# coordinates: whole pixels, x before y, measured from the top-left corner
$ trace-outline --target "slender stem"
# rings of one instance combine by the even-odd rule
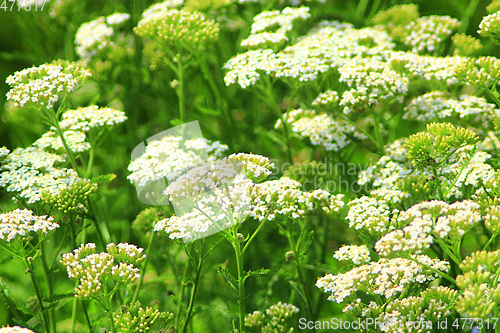
[[[198,59],[201,69],[213,92],[217,105],[222,111],[226,118],[226,121],[229,126],[229,134],[228,136],[231,142],[231,146],[233,146],[234,128],[235,127],[233,118],[230,111],[228,109],[226,101],[222,97],[218,87],[215,82],[207,66],[205,57],[198,56]]]
[[[245,311],[245,295],[244,284],[245,280],[244,273],[243,261],[243,257],[240,244],[242,244],[238,241],[237,230],[237,225],[234,228],[234,235],[232,244],[234,248],[237,262],[238,282],[239,286],[238,290],[239,308],[239,333],[244,333]]]
[[[288,125],[279,107],[276,102],[272,93],[272,89],[271,84],[268,77],[266,75],[264,80],[266,83],[266,87],[256,84],[256,87],[259,87],[264,93],[264,95],[275,111],[278,117],[283,125],[285,136],[287,143],[287,155],[289,163],[293,165],[293,158],[291,152],[290,142],[289,131]]]
[[[356,20],[360,20],[365,11],[368,4],[368,0],[361,0],[358,5],[355,14],[355,18]]]
[[[264,225],[267,220],[267,218],[263,220],[255,231],[246,243],[244,247],[241,252],[243,256],[246,251],[249,245],[254,238]]]
[[[34,266],[32,264],[27,258],[23,258],[26,265],[30,271],[29,273],[32,283],[34,287],[37,298],[39,302],[41,311],[42,311],[43,321],[45,327],[47,332],[50,332],[49,320],[46,309],[43,304],[43,298],[40,291],[35,274]]]
[[[185,333],[186,333],[192,314],[194,306],[196,294],[199,286],[199,282],[201,274],[203,261],[203,257],[201,253],[200,252],[200,256],[198,264],[195,268],[196,272],[196,274],[193,288],[191,294],[189,303],[188,310],[182,331],[180,332]]]
[[[456,285],[456,280],[454,279],[450,276],[445,273],[430,266],[424,263],[422,263],[414,258],[407,256],[406,258],[413,261],[422,266],[440,275],[445,278],[451,282],[455,285]]]
[[[48,297],[50,300],[53,294],[53,288],[52,273],[48,266],[45,254],[45,246],[43,240],[41,243],[40,241],[40,246],[42,266],[45,274],[47,286],[48,293]],[[57,332],[56,323],[57,323],[56,318],[55,308],[53,306],[49,311],[49,315],[51,324],[51,328],[52,332],[56,333]]]
[[[498,235],[499,235],[500,231],[498,232],[497,232],[493,235],[492,236],[484,246],[482,250],[483,251],[485,251],[491,243],[495,240]]]
[[[457,32],[460,33],[465,33],[468,27],[470,20],[470,19],[475,12],[477,7],[479,3],[479,0],[471,0],[466,10],[463,18],[462,19],[461,24]]]
[[[190,261],[186,259],[185,268],[180,283],[180,291],[178,301],[179,302],[177,310],[176,315],[179,316],[177,322],[176,327],[178,327],[180,323],[180,316],[182,307],[182,303],[184,298],[184,292],[185,286],[184,281],[186,278],[188,274],[189,265]]]
[[[307,304],[307,309],[309,318],[315,319],[311,316],[313,315],[312,310],[312,303],[308,288],[307,287],[306,280],[304,275],[303,268],[302,259],[298,252],[298,247],[293,238],[292,231],[287,229],[286,234],[292,250],[296,257],[296,261],[294,261],[295,266],[299,277],[300,282],[302,286],[304,297],[305,295],[305,300]],[[306,230],[306,228],[302,228],[302,231]]]
[[[57,132],[60,137],[69,159],[73,168],[80,178],[84,178],[80,171],[77,167],[76,161],[74,157],[73,153],[69,147],[64,136],[64,133],[61,128],[59,122],[56,115],[55,115],[52,110],[51,114],[53,125],[56,129]],[[58,112],[59,114],[59,109]]]
[[[151,247],[153,240],[155,232],[151,229],[151,234],[149,239],[148,244],[146,251],[146,257],[143,265],[142,272],[139,282],[135,291],[133,297],[131,304],[135,304],[135,301],[136,303],[138,297],[139,291],[142,285],[145,273],[146,273],[146,269],[148,265]]]
[[[71,328],[71,333],[75,333],[76,331],[76,315],[77,311],[78,299],[75,297],[74,296],[73,302],[71,322],[72,323]],[[75,290],[78,285],[78,281],[75,285]]]
[[[179,118],[184,124],[185,118],[185,114],[184,93],[184,72],[182,60],[182,56],[179,54],[177,58],[177,62],[178,68],[177,72],[178,76],[178,86],[176,90],[179,101]]]

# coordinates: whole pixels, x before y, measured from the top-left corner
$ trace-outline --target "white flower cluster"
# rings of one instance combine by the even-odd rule
[[[124,122],[127,118],[125,112],[106,107],[100,107],[93,105],[94,106],[80,107],[74,110],[67,110],[62,116],[60,124],[61,129],[65,131],[69,130],[87,132],[92,128],[98,128],[116,125]]]
[[[162,230],[170,234],[170,238],[182,238],[187,242],[220,231],[244,220],[249,213],[250,201],[250,194],[253,182],[245,177],[242,172],[245,167],[242,160],[257,162],[260,159],[250,156],[244,158],[240,155],[238,159],[234,158],[227,158],[206,163],[194,167],[171,183],[164,192],[173,205],[178,216],[173,216],[156,223],[155,231]],[[261,176],[261,169],[254,165],[253,169]],[[264,159],[263,164],[269,164],[269,159]],[[252,166],[248,170],[252,170]]]
[[[281,301],[277,303],[272,305],[267,309],[266,310],[266,316],[267,316],[271,317],[271,321],[273,322],[277,322],[282,323],[284,322],[291,317],[292,317],[300,311],[297,307],[291,304],[283,303]]]
[[[80,281],[76,291],[75,297],[82,299],[90,299],[100,297],[102,286],[110,276],[116,283],[125,284],[132,284],[140,278],[139,271],[134,265],[128,263],[141,263],[146,257],[138,257],[136,253],[140,253],[144,250],[128,244],[107,244],[108,252],[95,253],[96,247],[94,243],[90,243],[82,245],[71,253],[64,254],[63,258],[60,262],[66,267],[69,278]],[[116,252],[118,248],[122,252]]]
[[[174,180],[182,174],[188,169],[207,161],[206,152],[210,155],[209,161],[221,156],[223,151],[227,150],[227,146],[223,145],[218,142],[211,142],[202,138],[183,141],[180,136],[166,136],[161,139],[149,142],[144,153],[129,164],[128,170],[132,172],[127,178],[133,183],[142,186],[154,181],[165,178],[170,182]],[[181,142],[183,143],[186,149],[181,149]]]
[[[10,242],[17,237],[25,238],[29,232],[39,233],[39,235],[46,234],[50,231],[54,230],[60,226],[56,223],[52,221],[55,220],[51,217],[34,215],[32,211],[25,209],[16,209],[16,210],[0,214],[0,241],[5,239]]]
[[[413,285],[417,283],[423,283],[434,280],[439,275],[409,259],[399,258],[390,259],[382,258],[377,262],[373,262],[360,266],[354,268],[348,272],[336,275],[328,274],[317,281],[316,286],[327,293],[331,293],[327,300],[342,303],[347,298],[354,294],[357,290],[382,296],[388,299],[396,295],[404,292]],[[447,272],[450,267],[448,262],[432,259],[425,255],[415,256],[416,260],[436,270]]]
[[[130,19],[130,14],[126,13],[115,13],[107,17],[106,18],[106,23],[111,26],[114,25],[119,25],[124,22]]]
[[[311,192],[305,192],[301,190],[302,184],[287,177],[282,178],[254,185],[252,195],[252,201],[250,215],[260,221],[266,220],[274,220],[275,218],[286,217],[294,219],[304,218],[307,214],[316,209],[320,208],[327,212],[337,212],[344,206],[343,195],[332,195],[328,192],[323,190],[315,190]]]
[[[13,326],[15,327],[4,327],[0,328],[0,333],[34,333],[33,331],[26,328],[22,328],[18,326]]]
[[[271,170],[274,166],[267,157],[251,154],[238,153],[223,159],[203,164],[192,168],[169,185],[164,193],[173,204],[177,215],[158,222],[155,227],[156,231],[163,230],[169,234],[171,239],[180,238],[187,240],[193,240],[223,230],[237,223],[241,223],[249,215],[251,200],[250,194],[254,185],[253,181],[261,181],[271,174]]]
[[[226,85],[238,83],[243,89],[254,84],[260,79],[260,72],[277,77],[289,77],[304,81],[314,80],[319,73],[326,72],[338,67],[356,55],[373,55],[378,54],[385,50],[392,49],[394,45],[385,31],[373,28],[355,29],[349,24],[345,24],[336,21],[320,24],[318,28],[312,30],[295,45],[288,46],[277,54],[268,49],[251,50],[237,55],[228,61],[224,66],[227,72],[224,78]],[[371,40],[370,45],[364,45],[366,40]]]
[[[267,11],[262,12],[254,17],[251,29],[251,33],[249,37],[241,42],[241,46],[249,48],[266,48],[270,46],[278,45],[288,40],[286,33],[293,29],[293,21],[300,18],[304,20],[310,17],[309,11],[309,7],[302,7],[298,8],[286,7],[280,12],[279,10]],[[265,31],[267,30],[274,29],[277,25],[278,29],[274,31]]]
[[[423,52],[431,52],[435,51],[437,47],[457,29],[460,24],[459,20],[446,16],[428,16],[419,18],[415,21],[411,22],[405,29],[411,33],[403,40],[405,45],[412,48],[412,52],[416,53]]]
[[[362,229],[364,231],[374,236],[379,236],[394,230],[397,226],[396,221],[398,210],[396,209],[391,209],[387,202],[384,199],[365,196],[360,197],[348,202],[349,209],[347,217],[346,217],[349,222],[349,227],[358,230]]]
[[[340,100],[337,92],[332,90],[329,90],[319,94],[317,98],[311,102],[312,106],[324,106],[322,107],[329,106],[336,106],[339,101]]]
[[[345,245],[338,249],[335,253],[333,257],[340,261],[346,261],[355,265],[361,265],[370,262],[370,251],[366,245],[356,246],[358,245]]]
[[[0,187],[5,187],[8,192],[13,192],[21,198],[26,199],[29,204],[36,202],[40,200],[44,191],[48,191],[55,195],[65,185],[70,185],[78,179],[78,174],[72,169],[60,168],[56,165],[65,162],[65,157],[47,152],[40,148],[34,147],[28,148],[18,148],[8,155],[2,163],[0,168],[3,172],[0,175]]]
[[[172,8],[176,8],[182,6],[184,2],[184,0],[167,0],[162,2],[156,3],[152,5],[147,9],[143,12],[142,17],[145,18],[153,17],[153,16],[157,15],[162,12],[167,11]]]
[[[274,163],[271,163],[267,157],[260,155],[241,153],[236,153],[238,154],[233,154],[228,157],[228,160],[233,161],[237,166],[238,162],[237,161],[241,162],[243,169],[244,167],[246,177],[250,179],[255,182],[261,181],[265,179],[272,174],[272,169],[274,169]]]
[[[481,36],[485,37],[489,37],[491,36],[496,37],[498,36],[500,31],[498,30],[500,23],[500,12],[496,12],[496,13],[491,14],[484,17],[483,18],[479,25],[479,30],[477,31]]]
[[[347,136],[353,136],[360,140],[366,139],[365,135],[358,132],[355,127],[344,120],[340,119],[334,119],[331,115],[323,114],[316,115],[315,110],[305,110],[299,109],[290,111],[288,115],[288,119],[287,123],[291,124],[291,130],[304,138],[310,138],[311,144],[324,147],[328,151],[337,151],[349,145],[352,141]],[[281,118],[274,127],[277,128],[281,126]]]
[[[107,251],[110,255],[114,256],[115,260],[129,263],[138,264],[142,263],[146,259],[146,255],[143,253],[143,249],[139,248],[135,245],[126,243],[120,243],[117,245],[113,244],[115,243],[111,243],[106,246]]]
[[[44,64],[40,66],[25,69],[9,76],[6,81],[12,88],[7,94],[7,100],[12,100],[17,105],[24,106],[27,102],[39,108],[52,109],[54,105],[59,99],[59,94],[72,92],[82,79],[91,76],[88,72],[79,68],[73,64],[69,64],[66,66],[55,64]]]
[[[130,18],[130,15],[125,13],[115,13],[107,17],[102,16],[92,21],[82,24],[77,31],[75,36],[76,52],[80,57],[81,59],[90,60],[90,58],[109,45],[112,44],[111,37],[114,33],[113,26],[117,26]]]
[[[450,94],[442,91],[433,91],[414,98],[405,108],[405,112],[404,119],[418,120],[424,122],[451,120],[452,117],[457,118],[465,118],[467,122],[479,125],[485,128],[491,127],[489,123],[493,117],[496,117],[499,113],[494,104],[488,103],[485,98],[468,95],[461,95],[456,99],[450,97]]]
[[[83,152],[89,150],[91,146],[88,142],[85,141],[86,138],[84,133],[72,130],[68,130],[63,133],[66,142],[70,150],[74,152]],[[64,153],[64,146],[60,136],[53,131],[49,131],[40,138],[33,143],[33,146],[43,149],[48,148]]]
[[[373,57],[354,57],[339,68],[340,77],[339,82],[346,82],[351,89],[344,92],[339,105],[344,107],[343,112],[347,114],[354,110],[361,110],[375,105],[380,102],[394,98],[401,103],[408,90],[409,78],[401,75],[389,67],[390,63],[386,62],[384,58],[375,56]]]
[[[478,210],[479,205],[471,201],[464,201],[455,203],[450,205],[445,202],[436,200],[428,202],[423,202],[415,205],[406,211],[401,213],[398,218],[399,223],[409,224],[401,230],[395,230],[383,236],[375,245],[376,251],[382,256],[387,256],[394,253],[405,252],[419,254],[430,247],[434,241],[434,237],[438,237],[444,240],[448,240],[452,243],[461,239],[466,232],[475,225],[479,223],[481,219],[481,215]]]
[[[8,150],[4,145],[4,147],[0,147],[0,158],[9,154],[10,152],[9,148]]]
[[[491,155],[481,151],[477,151],[471,156],[472,147],[465,146],[449,157],[449,165],[442,168],[439,178],[446,199],[454,198],[461,199],[464,195],[463,191],[468,188],[472,188],[474,194],[479,194],[483,192],[481,184],[493,178],[494,178],[494,170],[492,166],[485,161],[491,157]],[[386,189],[395,190],[396,183],[408,175],[422,175],[426,177],[431,177],[431,172],[427,170],[423,172],[413,167],[406,157],[406,150],[404,147],[404,138],[396,141],[387,148],[387,155],[381,157],[378,162],[364,170],[360,171],[359,175],[358,184],[363,185],[370,183],[377,189]]]

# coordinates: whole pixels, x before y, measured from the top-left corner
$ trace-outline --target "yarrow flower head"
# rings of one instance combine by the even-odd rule
[[[0,186],[5,187],[8,192],[12,192],[27,200],[29,204],[39,201],[42,197],[43,191],[49,191],[52,195],[56,195],[65,186],[71,185],[79,178],[77,174],[74,170],[60,167],[66,160],[63,156],[47,152],[40,148],[33,147],[27,148],[17,148],[6,157],[0,167],[3,172],[0,175]]]
[[[480,51],[484,47],[479,40],[471,36],[463,34],[456,34],[452,36],[452,42],[455,47],[454,54],[466,56],[470,56]]]
[[[286,7],[280,12],[279,10],[265,11],[254,17],[251,29],[251,33],[249,37],[241,42],[241,46],[249,48],[266,48],[274,46],[278,46],[282,43],[288,40],[286,33],[293,29],[293,22],[299,18],[304,20],[310,17],[309,11],[309,7],[302,7],[298,8]]]
[[[169,183],[173,181],[189,169],[206,161],[218,159],[228,147],[218,142],[211,142],[203,138],[197,139],[184,140],[179,136],[166,136],[158,140],[150,141],[145,149],[144,153],[132,161],[128,166],[128,170],[132,172],[127,178],[133,183],[143,186],[150,182],[166,178]]]
[[[20,106],[29,105],[39,109],[53,109],[54,105],[59,99],[62,94],[71,92],[84,80],[91,75],[87,71],[80,68],[73,63],[63,60],[57,60],[50,64],[44,64],[38,67],[33,67],[17,72],[6,79],[6,82],[11,86],[11,90],[7,94],[7,100],[12,100],[15,104]]]
[[[60,262],[66,267],[69,278],[79,281],[76,291],[75,297],[82,299],[91,299],[99,297],[101,294],[102,285],[106,283],[110,277],[117,283],[121,285],[128,285],[133,283],[140,278],[139,269],[133,266],[139,264],[145,259],[145,255],[142,255],[143,249],[126,243],[114,244],[108,244],[107,248],[108,252],[95,253],[96,248],[94,243],[88,243],[69,253],[63,255],[63,259]]]
[[[336,251],[333,257],[340,261],[346,261],[354,265],[361,265],[370,262],[370,251],[366,245],[359,246],[355,245],[343,245],[340,249]]]
[[[409,259],[400,258],[388,259],[382,258],[378,261],[356,267],[347,272],[336,275],[328,274],[317,281],[316,286],[325,292],[331,294],[327,299],[341,303],[350,297],[354,295],[356,291],[367,292],[385,297],[386,300],[404,292],[412,286],[434,280],[440,276],[434,270],[447,272],[450,267],[448,262],[432,259],[424,255],[414,257],[417,261],[426,265],[425,267]]]
[[[13,326],[15,327],[4,327],[0,328],[0,333],[34,333],[33,331],[26,328],[22,328],[18,326]]]
[[[170,9],[168,10],[160,10],[143,18],[134,29],[135,33],[144,38],[153,39],[159,39],[161,43],[167,47],[180,50],[187,46],[188,50],[195,50],[200,47],[203,48],[207,44],[217,40],[219,31],[219,25],[212,20],[208,19],[200,12],[187,12],[183,10]]]
[[[93,105],[94,106],[80,107],[74,110],[68,110],[63,113],[61,122],[60,123],[60,128],[65,131],[71,130],[72,131],[76,131],[87,132],[94,128],[99,129],[109,126],[113,126],[124,122],[127,118],[125,112],[106,107],[100,107]]]
[[[49,131],[40,138],[33,143],[34,147],[42,148],[42,149],[54,151],[62,155],[65,154],[65,148],[60,136],[53,131]],[[69,149],[74,152],[83,152],[89,150],[91,147],[89,143],[86,140],[85,134],[82,132],[69,130],[63,132],[64,137]]]
[[[443,41],[447,38],[459,27],[460,23],[457,19],[452,18],[448,16],[428,16],[419,18],[415,21],[410,23],[406,28],[409,33],[407,37],[405,37],[404,42],[405,45],[411,48],[412,52],[416,53],[429,52],[434,52]]]
[[[254,185],[252,193],[252,199],[250,216],[257,218],[260,221],[267,220],[281,219],[286,217],[294,219],[303,218],[310,213],[318,208],[328,212],[338,212],[344,206],[343,195],[340,194],[335,196],[324,190],[316,190],[309,192],[305,192],[301,190],[302,186],[299,182],[286,177],[279,178],[281,179],[269,181]]]
[[[398,218],[399,225],[407,225],[401,230],[395,230],[383,236],[375,245],[376,251],[382,256],[386,256],[403,252],[415,254],[420,254],[431,246],[436,237],[452,246],[463,237],[466,232],[479,223],[482,217],[479,211],[479,205],[471,201],[456,202],[450,205],[445,202],[435,200],[433,201],[420,203],[401,213]]]
[[[497,12],[484,17],[479,26],[478,33],[483,37],[488,37],[492,38],[492,40],[496,42],[500,42],[500,13]]]
[[[456,303],[455,308],[459,313],[471,317],[486,319],[492,315],[500,299],[500,285],[498,282],[497,273],[499,268],[500,258],[500,251],[478,251],[465,258],[459,266],[463,273],[456,278],[457,286],[463,291]]]
[[[244,220],[249,213],[250,195],[253,182],[244,176],[244,163],[237,159],[226,158],[202,164],[191,169],[169,185],[164,193],[172,203],[177,215],[158,222],[155,227],[155,231],[164,230],[169,233],[171,238],[183,238],[187,242],[220,231]]]
[[[102,16],[92,21],[82,24],[77,31],[75,36],[76,52],[82,59],[88,61],[95,55],[108,46],[113,44],[112,37],[114,33],[114,29],[130,18],[130,15],[125,13],[115,13],[107,17]]]
[[[25,209],[21,210],[17,209],[13,211],[0,214],[0,240],[7,240],[8,243],[17,238],[23,238],[27,237],[29,233],[35,233],[41,236],[46,236],[49,232],[59,228],[59,224],[55,223],[52,217],[34,215],[32,211]]]
[[[367,138],[364,134],[358,132],[355,127],[344,120],[322,113],[317,115],[314,110],[306,110],[299,109],[295,110],[291,110],[288,115],[287,123],[291,125],[292,131],[299,134],[302,137],[309,138],[312,145],[324,147],[328,151],[337,151],[347,146],[352,142],[349,136],[362,140]],[[275,128],[280,128],[282,124],[281,119],[276,123]]]
[[[164,11],[168,11],[170,9],[180,7],[184,4],[184,0],[165,0],[165,1],[153,4],[147,9],[143,12],[142,16],[143,18],[147,18],[153,16],[154,16]]]
[[[42,191],[42,200],[51,207],[59,210],[64,214],[74,214],[72,213],[81,214],[86,213],[87,209],[85,206],[87,202],[88,197],[97,190],[97,184],[85,179],[78,179],[69,185],[61,184],[57,193],[53,193],[49,190]]]
[[[244,170],[245,176],[251,180],[256,183],[265,180],[268,176],[272,174],[272,170],[274,169],[274,165],[267,157],[260,155],[241,153],[236,153],[238,154],[233,154],[228,157],[228,160],[233,161],[237,165],[238,161],[242,163],[242,167]]]
[[[118,332],[148,332],[157,322],[161,322],[164,326],[169,321],[173,319],[173,314],[169,313],[161,312],[155,307],[142,306],[138,301],[130,306],[122,306],[113,316],[114,322]]]
[[[287,322],[291,321],[297,314],[300,309],[294,306],[295,305],[279,302],[270,306],[265,312],[265,314],[259,311],[255,311],[252,313],[247,315],[245,319],[245,326],[251,329],[255,329],[264,332],[293,332],[293,327],[289,330],[286,329]]]

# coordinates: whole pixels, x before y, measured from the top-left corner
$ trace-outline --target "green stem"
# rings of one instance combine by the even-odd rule
[[[265,76],[266,87],[256,84],[256,87],[260,88],[264,93],[265,98],[271,105],[273,109],[283,125],[285,136],[287,143],[287,154],[288,160],[291,165],[293,164],[293,158],[291,152],[290,144],[289,129],[283,114],[280,109],[275,100],[273,95],[272,90],[271,84],[268,77]]]
[[[303,266],[302,259],[299,253],[297,244],[293,238],[292,231],[290,230],[286,230],[286,235],[288,239],[291,248],[296,257],[296,261],[293,261],[298,274],[300,283],[301,283],[304,296],[305,296],[305,300],[309,317],[312,320],[314,320],[313,316],[311,296],[307,287],[306,281],[303,270]],[[306,230],[306,228],[302,228],[302,231]],[[300,239],[301,235],[299,238]]]
[[[359,21],[364,13],[368,4],[368,0],[361,0],[358,5],[355,14],[355,19]]]
[[[35,290],[36,295],[39,302],[40,308],[42,313],[42,317],[46,332],[50,332],[49,319],[47,313],[47,311],[43,304],[43,298],[40,291],[35,274],[35,271],[33,266],[31,262],[26,258],[23,259],[25,263],[28,268],[30,277]]]
[[[222,97],[218,87],[215,82],[209,70],[204,57],[198,57],[198,61],[206,80],[207,80],[214,94],[217,105],[222,111],[225,117],[226,117],[226,121],[229,127],[229,138],[231,142],[231,146],[233,146],[234,130],[235,126],[233,117],[232,117],[231,113],[228,109],[226,101]]]
[[[243,256],[246,251],[249,245],[254,238],[264,225],[267,220],[267,218],[263,220],[255,231],[246,243],[244,247],[241,252]]]
[[[456,280],[452,278],[452,277],[443,272],[432,267],[426,264],[422,263],[414,258],[407,256],[406,258],[413,261],[422,266],[440,275],[451,282],[455,285],[456,285]]]
[[[146,269],[148,265],[151,247],[153,240],[155,232],[151,229],[151,234],[148,243],[146,251],[146,257],[143,265],[142,272],[139,282],[135,291],[133,297],[131,304],[135,304],[135,301],[136,303],[138,297],[139,291],[142,285],[145,273],[146,273]]]
[[[466,10],[463,18],[462,19],[461,24],[457,32],[458,33],[465,33],[468,27],[470,20],[470,19],[475,12],[477,7],[479,3],[479,0],[471,0]]]
[[[373,117],[374,123],[374,127],[375,137],[377,141],[377,147],[379,152],[383,155],[385,154],[384,144],[381,133],[380,128],[380,124],[378,116],[380,116],[376,113],[374,113]]]
[[[64,136],[64,133],[61,128],[59,122],[59,120],[56,115],[52,110],[50,113],[52,118],[53,126],[55,127],[58,134],[61,139],[61,140],[66,151],[68,157],[73,168],[80,178],[84,178],[80,171],[77,167],[76,161],[74,157],[73,153],[69,147]],[[59,109],[57,113],[60,113]]]
[[[53,292],[53,284],[52,273],[48,266],[45,254],[45,246],[43,240],[41,243],[40,241],[40,246],[42,266],[45,274],[47,286],[48,294],[48,298],[52,300]],[[50,319],[51,327],[52,332],[56,333],[57,332],[56,323],[57,325],[55,309],[53,306],[49,311],[49,315]]]
[[[75,297],[74,296],[73,302],[71,322],[72,323],[71,328],[71,333],[75,333],[76,331],[76,315],[77,311],[78,299]],[[75,290],[78,285],[78,281],[75,285]]]
[[[200,258],[197,267],[195,267],[196,271],[196,274],[193,288],[191,294],[189,303],[188,310],[182,331],[180,332],[185,333],[187,332],[187,330],[188,326],[190,322],[194,306],[196,296],[199,285],[199,282],[201,274],[203,261],[203,257],[201,253],[200,254]]]
[[[116,333],[115,328],[113,315],[112,306],[112,295],[107,293],[107,291],[106,289],[104,298],[105,302],[105,307],[108,314],[108,317],[110,321],[111,329],[111,333]]]
[[[177,67],[178,81],[178,86],[176,90],[179,102],[179,118],[184,124],[185,118],[185,114],[184,93],[184,74],[182,61],[181,57],[183,57],[179,54],[177,58]]]
[[[491,243],[495,240],[498,235],[499,235],[500,231],[498,231],[493,235],[492,236],[484,246],[482,250],[483,251],[485,251]]]
[[[243,257],[240,244],[242,244],[238,241],[237,230],[237,224],[234,228],[233,239],[232,245],[233,245],[235,252],[237,265],[238,279],[238,292],[239,314],[239,333],[244,333],[245,329],[244,322],[245,324],[245,292],[244,287],[245,279],[244,274]]]

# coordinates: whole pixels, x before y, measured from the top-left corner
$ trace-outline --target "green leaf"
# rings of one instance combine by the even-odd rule
[[[100,183],[105,183],[110,182],[116,178],[116,175],[114,174],[108,174],[104,175],[100,175],[92,178],[91,181],[91,182],[95,184]]]
[[[245,276],[244,279],[245,279],[251,276],[256,275],[264,275],[268,274],[270,270],[268,269],[259,269],[261,270],[253,271],[249,271],[245,272]]]
[[[238,284],[237,280],[233,277],[231,273],[226,268],[219,266],[218,271],[218,273],[226,282],[236,293],[238,295],[239,295]]]
[[[305,255],[312,242],[314,238],[314,230],[313,230],[305,236],[305,240],[303,244],[299,250],[299,256],[301,257]]]
[[[196,106],[196,107],[201,113],[206,114],[212,116],[220,116],[222,114],[220,110],[218,110],[208,109],[200,106]]]
[[[49,302],[47,303],[55,302],[59,301],[59,300],[67,298],[74,297],[74,293],[65,293],[63,294],[57,294],[50,296],[52,297],[47,297],[42,300],[45,302]]]

